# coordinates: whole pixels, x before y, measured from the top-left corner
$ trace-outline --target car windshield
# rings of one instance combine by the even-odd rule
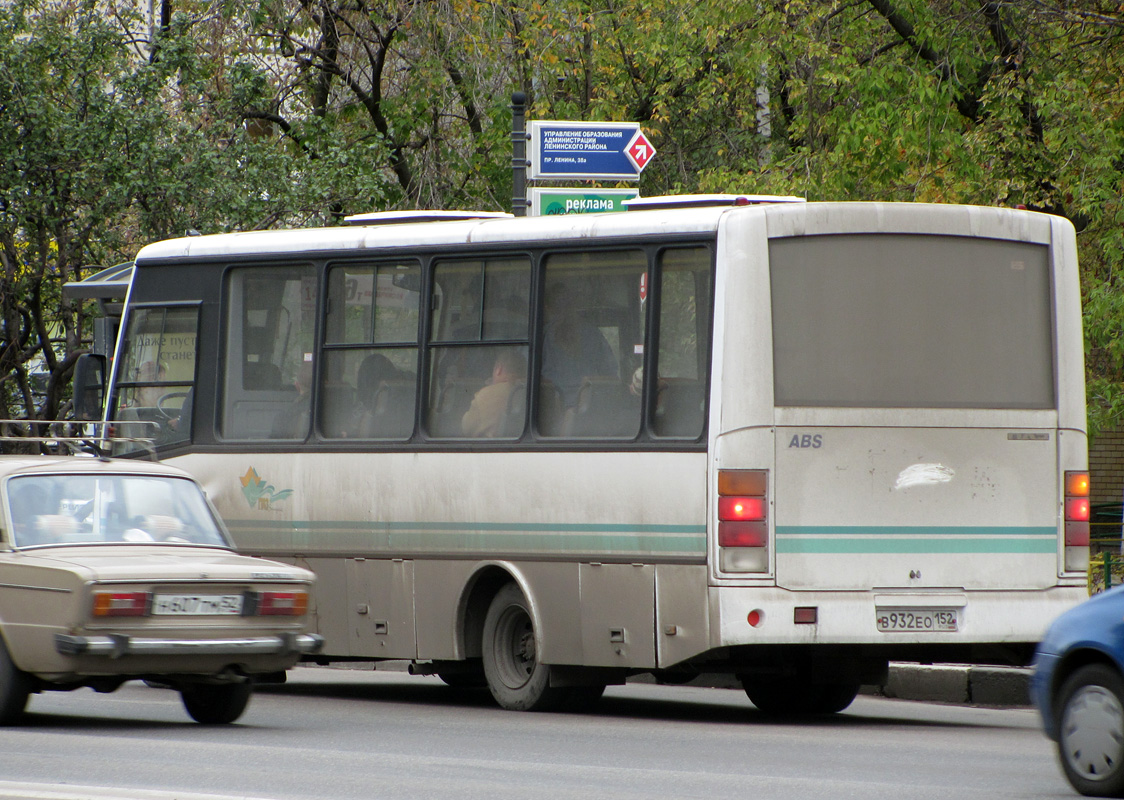
[[[109,474],[89,475],[66,475],[34,475],[14,477],[7,481],[5,495],[12,542],[17,547],[114,543],[164,543],[176,545],[230,546],[198,486],[190,480],[163,476]]]

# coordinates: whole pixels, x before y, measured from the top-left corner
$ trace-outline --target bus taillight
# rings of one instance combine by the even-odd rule
[[[768,572],[767,470],[719,470],[718,475],[718,536],[720,569],[729,572]]]
[[[1070,571],[1080,571],[1087,568],[1090,536],[1090,521],[1091,513],[1089,497],[1089,489],[1090,485],[1088,472],[1066,472],[1064,506],[1065,570]]]

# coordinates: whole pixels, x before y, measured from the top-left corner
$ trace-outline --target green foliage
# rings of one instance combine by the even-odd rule
[[[812,200],[897,200],[1021,206],[1067,216],[1078,226],[1085,300],[1090,422],[1093,429],[1120,423],[1124,407],[1123,303],[1119,285],[1124,239],[1121,197],[1124,143],[1124,22],[1116,2],[979,3],[954,0],[403,0],[372,4],[270,0],[175,0],[169,26],[150,34],[140,19],[103,12],[114,0],[19,0],[0,10],[0,247],[4,260],[5,297],[42,298],[41,320],[5,302],[3,371],[79,351],[84,316],[58,301],[58,283],[81,273],[81,265],[125,260],[143,243],[194,227],[204,232],[332,222],[349,213],[396,207],[507,208],[511,200],[509,96],[516,88],[529,94],[529,119],[639,120],[659,151],[640,182],[643,193],[733,191],[803,195]],[[19,380],[4,380],[27,413],[53,413],[53,406],[34,408]]]

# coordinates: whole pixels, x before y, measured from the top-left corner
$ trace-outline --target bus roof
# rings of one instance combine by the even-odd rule
[[[743,205],[704,206],[612,213],[527,217],[476,218],[402,224],[271,230],[186,237],[156,242],[141,249],[136,260],[138,264],[170,260],[340,252],[349,254],[399,247],[511,243],[700,234],[714,234],[724,216],[760,215],[766,220],[771,236],[789,236],[844,227],[849,232],[876,232],[956,233],[1043,242],[1049,241],[1050,217],[1040,213],[1000,208],[932,204],[843,202],[823,203],[784,202]]]
[[[345,251],[410,246],[423,242],[430,246],[476,243],[500,243],[546,239],[585,239],[609,236],[632,236],[659,231],[666,233],[707,233],[716,230],[719,217],[730,208],[704,208],[685,210],[511,218],[455,220],[406,224],[272,230],[179,238],[149,244],[138,253],[137,261],[261,254],[289,254],[299,251]]]

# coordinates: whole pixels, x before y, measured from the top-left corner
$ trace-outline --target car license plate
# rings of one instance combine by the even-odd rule
[[[940,608],[912,609],[896,608],[894,609],[876,609],[876,622],[878,630],[884,632],[949,632],[958,630],[958,617],[957,610],[953,608]]]
[[[243,598],[242,594],[220,595],[155,595],[151,612],[155,615],[176,615],[209,616],[241,615],[243,606]]]

